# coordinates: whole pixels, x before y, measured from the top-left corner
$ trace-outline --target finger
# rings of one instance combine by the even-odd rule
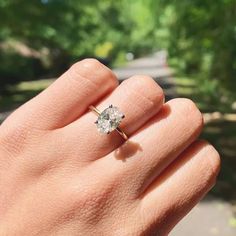
[[[73,121],[80,116],[86,111],[88,106],[107,94],[117,86],[118,82],[111,70],[106,67],[96,60],[94,59],[85,59],[75,64],[59,78],[54,83],[41,93],[18,109],[10,118],[13,121],[16,117],[18,125],[20,120],[28,125],[36,126],[37,128],[52,129],[62,127]]]
[[[130,141],[126,143],[109,155],[103,158],[103,166],[110,166],[117,175],[128,185],[132,185],[129,191],[133,191],[133,194],[137,196],[141,194],[150,183],[186,148],[197,138],[201,131],[202,127],[202,115],[193,102],[187,99],[174,99],[164,104],[160,112],[134,135],[130,139]]]
[[[152,78],[145,76],[134,76],[124,82],[99,104],[95,104],[100,111],[106,108],[111,104],[118,107],[126,115],[120,126],[125,132],[129,136],[138,129],[154,115],[159,111],[163,103],[163,91]],[[67,149],[73,150],[77,157],[78,153],[88,160],[94,160],[107,154],[124,142],[123,138],[115,131],[107,135],[99,133],[95,124],[94,123],[97,118],[93,112],[89,112],[76,121],[64,128],[62,136],[67,140],[71,140]],[[89,148],[85,148],[89,146]]]
[[[154,228],[150,227],[150,231],[160,233],[157,235],[167,235],[172,228],[187,214],[208,191],[215,183],[216,177],[219,171],[220,163],[219,155],[214,147],[203,141],[198,141],[192,145],[183,153],[176,160],[172,165],[168,167],[160,177],[156,179],[143,195],[141,199],[140,206],[143,217],[148,225]]]

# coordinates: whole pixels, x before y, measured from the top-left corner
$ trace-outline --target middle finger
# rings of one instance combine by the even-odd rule
[[[177,98],[170,101],[163,105],[162,110],[140,130],[130,138],[130,140],[119,148],[105,157],[97,161],[99,166],[103,166],[108,168],[108,172],[111,168],[112,175],[116,175],[120,182],[127,186],[129,192],[135,196],[139,196],[162,172],[181,153],[197,138],[202,128],[202,115],[193,102],[187,99],[181,99]]]

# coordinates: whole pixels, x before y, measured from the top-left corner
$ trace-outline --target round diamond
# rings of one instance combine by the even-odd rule
[[[124,113],[120,112],[118,108],[111,105],[103,111],[102,112],[98,117],[97,121],[95,122],[100,133],[109,133],[114,130],[118,127],[121,121],[124,117]]]

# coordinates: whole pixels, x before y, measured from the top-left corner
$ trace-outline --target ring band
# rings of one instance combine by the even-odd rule
[[[126,141],[128,138],[128,137],[125,133],[119,126],[119,125],[124,117],[125,117],[123,113],[120,112],[118,108],[112,105],[111,105],[103,111],[101,112],[95,107],[92,105],[90,105],[89,108],[92,111],[98,116],[98,118],[95,122],[96,125],[97,123],[97,127],[100,132],[103,133],[109,134],[111,131],[116,130]]]

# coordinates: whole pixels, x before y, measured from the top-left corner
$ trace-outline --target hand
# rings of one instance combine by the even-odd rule
[[[111,71],[94,59],[86,59],[74,65],[43,92],[16,110],[0,127],[0,236],[45,235],[121,236],[132,235],[166,235],[182,217],[186,215],[214,184],[220,165],[219,156],[216,150],[205,141],[196,141],[202,127],[202,115],[192,101],[185,99],[175,99],[163,104],[163,91],[150,77],[138,75],[126,80],[119,87],[117,80]],[[130,138],[127,142],[115,131],[107,135],[98,133],[94,122],[97,118],[95,114],[88,110],[90,103],[102,110],[110,104],[117,106],[126,115],[120,126]]]

